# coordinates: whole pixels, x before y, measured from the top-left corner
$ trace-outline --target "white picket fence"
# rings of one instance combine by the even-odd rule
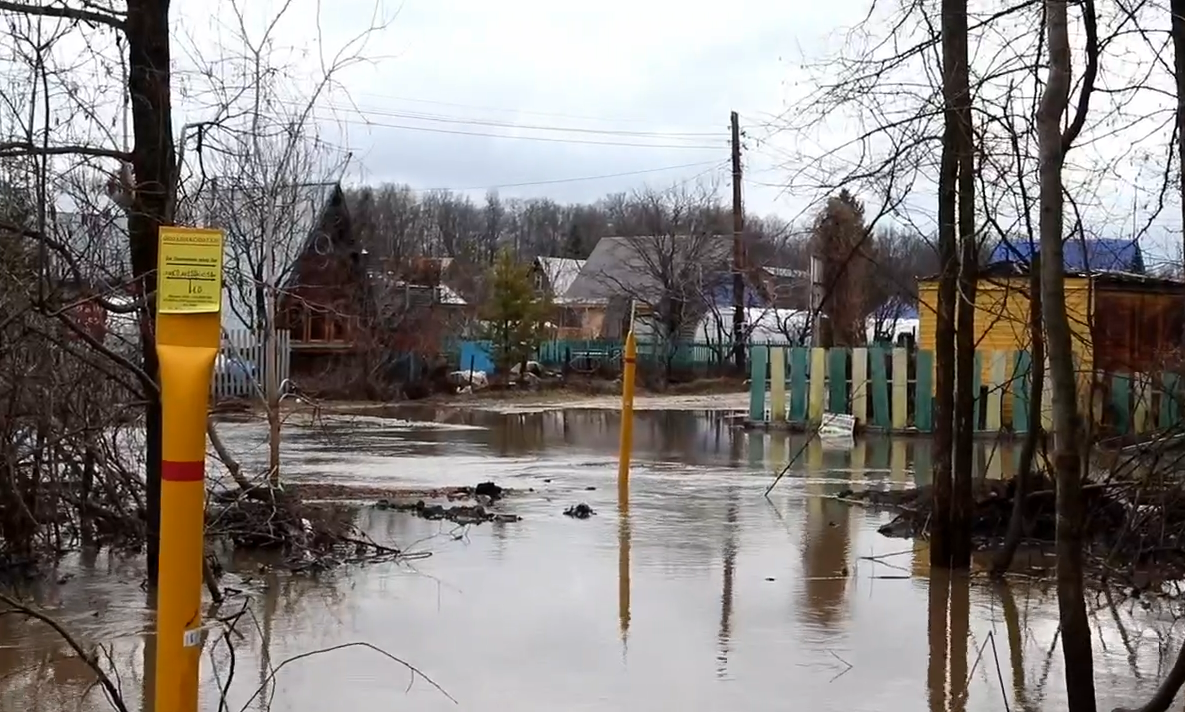
[[[237,398],[256,398],[262,391],[265,361],[262,337],[253,331],[245,329],[224,331],[222,347],[215,368],[212,384],[212,393],[214,400]],[[290,333],[280,330],[277,334],[279,382],[283,382],[289,376],[290,356]]]

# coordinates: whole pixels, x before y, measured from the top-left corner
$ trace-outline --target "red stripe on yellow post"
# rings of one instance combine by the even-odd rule
[[[204,461],[182,462],[176,462],[165,460],[162,464],[161,476],[163,481],[170,482],[204,482]]]

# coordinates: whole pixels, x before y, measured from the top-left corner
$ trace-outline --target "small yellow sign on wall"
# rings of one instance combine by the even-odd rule
[[[218,313],[221,309],[222,295],[223,231],[212,229],[161,226],[159,236],[159,252],[157,294],[157,312],[164,314]]]

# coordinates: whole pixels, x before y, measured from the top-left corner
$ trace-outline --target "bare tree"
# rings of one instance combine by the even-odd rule
[[[272,487],[280,484],[281,401],[277,336],[277,305],[280,293],[292,283],[298,257],[308,249],[329,250],[328,235],[321,235],[320,217],[348,161],[349,154],[321,140],[316,110],[332,93],[341,74],[365,60],[367,41],[384,26],[377,4],[367,26],[336,49],[324,46],[317,34],[316,65],[304,82],[284,83],[278,64],[295,60],[306,48],[279,48],[276,43],[287,22],[295,19],[292,0],[288,0],[258,28],[253,25],[241,0],[226,0],[227,10],[234,20],[232,37],[210,61],[196,48],[190,53],[204,86],[201,94],[209,97],[208,119],[193,125],[195,146],[184,166],[186,179],[179,187],[180,205],[193,219],[225,227],[227,239],[227,296],[231,312],[263,342],[264,362],[263,374],[269,426],[269,476]]]
[[[80,162],[119,179],[113,190],[127,214],[127,230],[132,278],[131,294],[143,301],[124,311],[138,311],[141,331],[139,365],[106,350],[92,337],[87,343],[111,362],[132,374],[144,391],[146,450],[146,508],[149,580],[155,583],[159,524],[161,431],[159,394],[155,384],[157,358],[150,334],[153,304],[147,297],[155,292],[158,226],[171,222],[168,197],[175,173],[170,75],[169,6],[167,0],[128,0],[121,6],[107,0],[71,5],[59,3],[1,2],[0,11],[6,18],[9,37],[35,48],[31,70],[21,81],[37,121],[36,132],[13,132],[14,104],[1,107],[0,157],[28,157],[37,161],[38,228],[43,228],[57,187],[51,176]],[[105,89],[115,96],[137,97],[130,105],[133,144],[129,149],[101,126],[106,122],[97,100]],[[39,242],[42,256],[49,247],[45,229],[22,229],[19,233]],[[88,76],[118,78],[108,82],[78,82],[76,77],[88,61],[95,72]],[[68,327],[75,324],[64,311],[59,320]]]
[[[677,187],[666,191],[644,190],[620,205],[616,223],[627,227],[626,234],[602,240],[582,275],[569,291],[569,297],[608,300],[607,322],[627,329],[630,316],[637,316],[639,342],[649,346],[661,364],[661,381],[668,382],[678,345],[690,339],[707,310],[707,298],[731,278],[728,260],[731,253],[731,240],[711,229],[718,205],[713,189],[704,185],[695,189]]]
[[[1065,301],[1063,244],[1064,234],[1064,204],[1062,171],[1066,155],[1082,127],[1089,104],[1098,53],[1093,0],[1085,0],[1083,8],[1087,39],[1087,76],[1080,96],[1075,116],[1064,133],[1061,126],[1069,105],[1071,86],[1071,55],[1067,1],[1045,0],[1050,64],[1047,81],[1036,118],[1040,165],[1039,182],[1042,310],[1047,337],[1053,404],[1054,434],[1054,464],[1057,480],[1057,561],[1058,596],[1069,709],[1075,712],[1093,712],[1095,705],[1091,636],[1083,589],[1084,504],[1082,491],[1084,432],[1079,414],[1071,332]]]

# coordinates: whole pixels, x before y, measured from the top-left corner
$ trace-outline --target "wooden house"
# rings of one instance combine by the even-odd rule
[[[1096,258],[1102,253],[1079,249],[1066,252],[1065,301],[1072,334],[1072,346],[1084,387],[1089,373],[1100,374],[1096,387],[1105,391],[1111,374],[1160,373],[1168,364],[1179,361],[1185,333],[1185,282],[1155,277],[1126,270],[1142,269],[1142,258],[1119,252],[1113,260],[1098,259],[1099,268],[1083,260],[1092,253]],[[994,262],[982,267],[976,293],[975,328],[977,350],[985,355],[981,378],[987,384],[993,354],[1006,354],[1007,379],[1014,377],[1015,353],[1031,350],[1029,270],[1027,260],[1014,258],[1010,260]],[[937,278],[919,280],[919,349],[934,351],[937,321]],[[1097,399],[1105,395],[1096,391],[1091,397]],[[1010,400],[1005,401],[1004,409],[1010,412]]]
[[[599,241],[565,295],[566,303],[581,310],[583,330],[603,338],[624,339],[632,307],[638,320],[635,331],[639,341],[662,341],[664,328],[650,315],[661,313],[673,303],[682,304],[683,314],[681,321],[684,333],[669,335],[673,340],[690,341],[705,319],[723,320],[730,325],[733,305],[732,237],[724,235],[664,235],[660,236],[604,237]],[[747,308],[768,306],[771,300],[759,269],[745,269],[745,296]]]
[[[568,293],[587,261],[579,259],[546,257],[536,257],[532,263],[531,276],[534,287],[538,293],[547,295],[553,306],[553,315],[548,321],[553,325],[556,339],[594,339],[599,335],[603,306],[598,300],[590,304],[569,297]]]

